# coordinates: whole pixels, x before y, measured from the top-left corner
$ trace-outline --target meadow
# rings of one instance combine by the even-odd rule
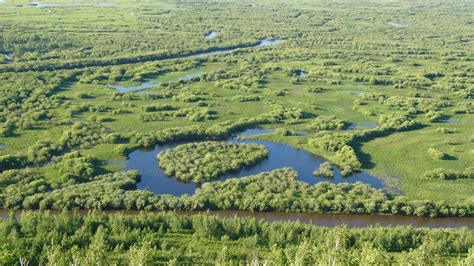
[[[183,210],[235,210],[400,215],[415,216],[473,216],[474,210],[474,89],[473,3],[469,1],[444,2],[352,1],[218,1],[200,2],[180,0],[138,1],[124,0],[96,1],[48,0],[43,1],[4,0],[0,4],[0,209],[86,209],[178,211]],[[274,156],[285,157],[254,144],[233,144],[236,138],[286,144],[321,158],[324,163],[305,166],[316,176],[327,181],[310,185],[300,180],[295,170],[285,168],[250,176],[223,180],[218,178],[267,162]],[[177,196],[153,193],[150,189],[140,189],[141,173],[127,167],[130,154],[172,144],[179,146],[153,155],[170,178],[197,183],[195,194]],[[401,253],[420,247],[418,242],[401,249],[383,247],[383,251],[400,253],[393,258],[369,247],[357,246],[357,251],[346,251],[347,260],[354,264],[364,264],[347,255],[352,252],[378,252],[382,264],[407,259]],[[362,183],[340,184],[335,174],[348,179],[360,173],[373,175],[384,184],[381,189]],[[211,254],[209,258],[196,258],[191,246],[189,259],[171,255],[174,249],[154,254],[164,260],[215,262],[219,255]],[[174,236],[180,244],[196,238],[178,230]],[[230,254],[237,261],[245,261],[251,249],[245,248],[243,252]],[[446,259],[468,254],[468,248],[441,255]],[[270,252],[282,253],[266,243],[259,259],[265,259]],[[241,131],[265,128],[264,134],[241,136]],[[315,262],[324,251],[316,250],[306,263]],[[208,243],[213,244],[231,241],[220,235]],[[298,239],[289,250],[308,245]],[[124,263],[127,247],[120,251],[119,263]],[[111,253],[116,242],[109,238],[107,251]],[[8,249],[7,240],[4,247],[17,256],[25,251]],[[150,165],[147,171],[162,171]]]

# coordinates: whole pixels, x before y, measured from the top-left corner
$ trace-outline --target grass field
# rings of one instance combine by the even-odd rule
[[[422,125],[408,131],[397,131],[374,138],[354,141],[349,144],[356,153],[362,169],[397,182],[393,184],[410,199],[444,200],[450,203],[474,203],[474,182],[472,178],[453,180],[426,179],[425,172],[438,168],[462,171],[473,168],[474,154],[473,84],[471,19],[472,3],[411,5],[391,2],[367,4],[316,3],[299,1],[287,5],[267,0],[256,5],[244,1],[239,5],[233,2],[217,1],[206,5],[183,1],[178,3],[145,1],[139,4],[123,0],[102,4],[98,2],[42,1],[43,5],[20,7],[14,5],[27,5],[30,1],[4,1],[0,9],[0,21],[3,26],[0,50],[14,59],[0,62],[3,96],[2,123],[14,123],[14,133],[0,137],[1,155],[25,156],[36,142],[48,140],[54,143],[73,122],[89,121],[125,137],[133,132],[145,135],[169,128],[197,125],[206,127],[227,121],[256,117],[273,111],[276,105],[285,108],[296,108],[313,116],[334,116],[349,123],[376,124],[383,115],[405,113]],[[288,143],[333,160],[335,153],[315,147],[311,141],[325,134],[353,136],[363,131],[363,127],[342,131],[327,131],[307,130],[313,118],[285,118],[264,127],[309,131],[303,136],[266,135],[261,138]],[[264,47],[246,47],[232,53],[207,57],[154,60],[145,58],[146,55],[178,54],[184,51],[203,51],[209,48],[243,46],[266,39],[282,39],[282,44]],[[126,159],[115,151],[116,144],[95,143],[78,149],[101,161]],[[159,85],[145,90],[147,94],[169,95],[152,99],[142,92],[118,94],[109,85],[134,86],[151,81]],[[55,176],[53,167],[33,164],[37,171],[48,176]],[[146,112],[147,106],[170,105],[171,111]],[[427,152],[431,147],[446,154],[444,159],[433,158]],[[251,97],[260,96],[260,101],[237,101],[235,97]],[[209,41],[204,38],[211,30],[219,33]],[[134,59],[133,64],[121,63],[120,58]],[[309,92],[309,88],[324,88],[320,93]],[[299,69],[308,72],[306,77],[298,77]],[[199,100],[179,100],[190,95]],[[104,166],[110,171],[116,171],[118,166]],[[45,112],[48,118],[37,118],[40,112]],[[38,105],[39,94],[46,92],[45,96]],[[437,120],[428,120],[432,114],[440,116]],[[190,74],[191,80],[181,80]]]

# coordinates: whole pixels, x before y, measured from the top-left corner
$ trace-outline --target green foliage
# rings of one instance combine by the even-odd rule
[[[141,1],[131,4],[122,0],[104,4],[62,1],[38,8],[26,0],[0,1],[0,24],[3,30],[0,45],[0,143],[8,148],[0,148],[0,208],[90,208],[156,210],[177,210],[233,207],[251,209],[277,209],[295,211],[370,213],[446,216],[473,212],[469,207],[457,208],[455,202],[472,204],[472,169],[473,153],[473,133],[472,40],[472,7],[464,3],[412,4],[351,1],[345,4],[313,1],[260,1],[254,5],[220,1]],[[136,189],[139,175],[126,172],[99,176],[100,167],[87,153],[104,162],[116,156],[125,156],[138,148],[180,141],[224,140],[237,131],[263,125],[274,128],[286,127],[270,137],[325,156],[346,175],[364,168],[382,175],[395,175],[406,198],[389,195],[378,200],[367,199],[369,193],[380,193],[367,187],[367,193],[344,196],[344,192],[318,194],[294,180],[274,179],[287,190],[277,190],[269,180],[245,183],[246,192],[226,183],[225,188],[234,191],[242,202],[234,200],[231,192],[214,203],[214,194],[174,197]],[[224,243],[211,243],[209,248],[196,250],[197,242],[189,237],[182,249],[172,236],[163,243],[143,244],[139,241],[129,255],[130,242],[116,249],[122,237],[110,238],[99,235],[89,251],[89,241],[64,246],[70,236],[44,243],[32,241],[34,247],[13,252],[22,241],[0,245],[2,257],[8,265],[17,263],[20,256],[34,264],[146,264],[142,257],[150,248],[164,251],[156,254],[160,263],[205,264],[227,260],[243,264],[274,259],[284,265],[296,262],[318,264],[323,257],[331,261],[335,255],[325,257],[313,246],[326,244],[325,239],[294,241],[291,248],[275,247],[273,257],[247,252],[264,250],[254,246],[239,253],[219,235]],[[366,252],[368,261],[360,261],[341,246],[339,264],[386,264],[377,244],[355,252]],[[157,85],[138,92],[118,92],[109,85],[139,86],[146,82]],[[350,122],[373,122],[377,116],[380,120],[377,128],[366,129],[356,128],[342,132]],[[279,45],[257,46],[264,39],[283,40]],[[216,52],[221,50],[227,53],[207,56],[186,57],[201,52]],[[252,246],[254,233],[239,244]],[[432,154],[445,160],[432,160],[426,150],[436,147]],[[203,38],[211,30],[219,33],[213,40]],[[23,231],[8,238],[15,239],[32,235]],[[306,134],[294,134],[308,127],[316,128]],[[415,236],[414,256],[421,240]],[[441,123],[443,128],[435,131],[432,123]],[[450,264],[443,261],[427,260],[431,264]],[[343,184],[328,191],[347,189]],[[444,198],[450,205],[433,202]],[[311,74],[302,78],[302,69]],[[32,252],[43,259],[33,260]],[[316,185],[323,191],[328,185]]]
[[[338,119],[333,115],[331,116],[321,116],[317,117],[311,121],[312,122],[308,125],[308,129],[315,130],[341,130],[346,129],[348,125],[349,125],[347,121],[342,120]]]
[[[408,226],[390,227],[350,228],[344,227],[327,228],[293,222],[270,222],[258,221],[253,218],[219,218],[215,216],[199,214],[191,216],[182,216],[170,213],[128,215],[122,214],[107,214],[94,212],[83,215],[66,213],[58,214],[22,212],[20,219],[9,218],[0,220],[0,257],[5,264],[18,264],[20,259],[35,265],[67,264],[96,265],[132,265],[165,264],[171,261],[177,264],[245,264],[250,260],[255,263],[259,261],[275,265],[284,265],[292,263],[300,265],[363,265],[414,264],[418,265],[445,264],[449,261],[468,265],[472,258],[472,247],[474,240],[471,231],[465,228],[457,229],[416,229]]]
[[[435,159],[443,160],[447,158],[449,156],[443,152],[437,149],[431,148],[430,147],[427,151],[430,156]]]
[[[262,97],[257,95],[250,95],[246,96],[242,95],[237,95],[232,98],[233,101],[242,102],[260,101],[262,100]]]
[[[195,194],[195,199],[202,201],[207,208],[216,209],[236,209],[256,211],[291,211],[304,212],[369,213],[380,213],[406,215],[429,216],[447,215],[452,212],[461,215],[466,212],[465,208],[460,206],[446,209],[446,204],[442,202],[418,201],[409,201],[403,197],[395,197],[380,190],[375,189],[361,183],[351,184],[341,184],[337,185],[323,182],[312,186],[297,180],[297,173],[291,169],[282,169],[258,175],[236,179],[230,179],[220,182],[206,183]]]
[[[202,97],[194,94],[192,93],[187,92],[183,92],[173,97],[173,98],[175,101],[188,102],[197,102],[201,100],[202,100],[206,99]]]
[[[400,131],[407,130],[408,130],[419,125],[417,121],[412,119],[408,116],[407,115],[394,113],[394,114],[380,116],[378,123],[379,123],[381,129],[384,130],[391,130],[391,129]]]
[[[169,149],[159,154],[158,158],[160,166],[168,176],[176,176],[177,179],[199,182],[217,178],[225,174],[236,171],[243,167],[247,167],[253,165],[268,156],[268,151],[265,146],[254,144],[240,144],[224,142],[201,142],[197,143],[183,144],[173,149]]]
[[[323,177],[330,178],[334,177],[334,174],[332,165],[328,162],[323,162],[319,167],[319,168],[312,172],[314,176],[319,176]]]
[[[299,134],[293,130],[285,128],[280,128],[276,130],[276,133],[281,135],[282,136],[296,136]]]
[[[97,174],[96,169],[94,163],[95,163],[93,158],[89,156],[82,156],[79,152],[75,151],[64,155],[54,166],[57,170],[60,176],[61,183],[69,183],[69,181],[73,181],[73,183],[80,183],[88,180]]]
[[[262,92],[265,94],[271,96],[285,96],[286,93],[282,90],[274,90],[266,89]]]
[[[474,178],[474,169],[473,167],[469,167],[462,171],[453,170],[449,169],[439,168],[429,171],[425,172],[424,176],[425,178],[450,180],[461,179],[465,178],[470,179]]]
[[[57,142],[45,141],[39,141],[29,148],[27,156],[29,162],[34,163],[44,163],[50,159],[55,155],[58,155],[71,149],[87,147],[93,145],[103,142],[107,135],[107,130],[95,124],[89,123],[76,123],[69,129],[64,131]]]
[[[326,91],[328,89],[326,89],[322,87],[311,87],[307,89],[308,92],[313,93],[321,93]]]

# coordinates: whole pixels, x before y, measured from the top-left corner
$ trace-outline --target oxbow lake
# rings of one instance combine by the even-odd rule
[[[300,149],[288,145],[275,142],[249,139],[247,137],[271,132],[269,130],[263,129],[250,129],[228,140],[229,141],[239,143],[253,143],[265,145],[269,151],[269,156],[254,166],[242,169],[235,173],[226,175],[209,182],[221,181],[226,179],[253,175],[285,167],[290,167],[294,169],[298,172],[300,180],[311,185],[321,182],[326,181],[334,183],[354,183],[358,181],[369,184],[377,188],[384,188],[385,186],[381,180],[367,172],[361,172],[347,177],[343,177],[338,169],[335,169],[335,178],[326,178],[313,176],[312,173],[322,163],[326,161],[322,158]],[[125,170],[140,170],[142,180],[138,184],[138,189],[145,189],[153,192],[157,194],[170,194],[175,195],[192,194],[201,184],[180,181],[173,177],[166,176],[159,166],[157,155],[161,152],[167,149],[174,148],[183,142],[155,146],[153,149],[144,149],[135,151],[129,154],[128,159],[125,164]]]

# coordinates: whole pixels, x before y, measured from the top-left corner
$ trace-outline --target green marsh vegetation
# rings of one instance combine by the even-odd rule
[[[221,218],[207,215],[181,216],[173,213],[143,214],[133,216],[125,214],[110,215],[94,212],[82,217],[78,214],[55,214],[23,212],[18,220],[12,218],[0,220],[0,261],[8,265],[15,264],[20,260],[36,265],[49,263],[64,265],[75,263],[82,265],[98,265],[207,264],[220,265],[224,264],[285,265],[293,262],[302,265],[362,265],[373,264],[380,265],[403,264],[448,264],[471,265],[473,261],[473,251],[471,247],[474,243],[472,232],[466,228],[454,229],[439,229],[413,228],[408,226],[363,228],[351,228],[343,227],[329,228],[306,225],[296,222],[278,222],[270,223],[249,218]]]
[[[414,199],[443,200],[453,203],[472,204],[472,180],[468,178],[442,181],[424,177],[435,168],[462,172],[472,166],[472,89],[469,40],[460,33],[469,31],[469,4],[413,6],[409,4],[394,4],[362,14],[363,3],[353,9],[337,3],[308,5],[298,2],[287,6],[271,2],[272,9],[265,4],[253,5],[218,2],[200,5],[193,3],[149,3],[136,4],[120,1],[105,6],[87,5],[14,8],[8,0],[2,8],[3,31],[2,52],[13,59],[3,62],[1,143],[6,149],[0,149],[2,170],[32,167],[39,176],[53,177],[58,168],[46,166],[53,158],[77,150],[94,155],[98,161],[118,160],[134,149],[177,140],[222,139],[234,130],[256,126],[276,127],[295,131],[309,129],[308,134],[269,134],[261,137],[294,145],[325,157],[349,174],[364,169],[381,176],[394,176],[399,179],[399,189]],[[232,48],[242,46],[232,53],[205,57],[155,58],[146,57],[165,54],[176,56],[217,48]],[[192,132],[193,137],[171,136],[177,128],[190,127],[215,128],[216,132]],[[134,86],[150,81],[156,85],[142,91],[118,92],[107,85]],[[249,47],[265,39],[282,39],[281,44],[261,47]],[[356,127],[347,131],[350,123],[377,123],[375,128]],[[435,149],[449,156],[441,161],[427,151]],[[399,29],[388,22],[406,20],[407,28]],[[224,22],[243,14],[247,17],[231,25]],[[422,19],[424,14],[431,14],[438,26]],[[203,36],[210,31],[219,32],[214,38],[206,40]],[[16,27],[21,19],[22,29],[34,30],[36,35]],[[64,38],[57,41],[57,30],[63,31]],[[436,14],[449,18],[437,21]],[[105,166],[105,170],[116,171],[115,167]],[[297,75],[302,68],[308,76]],[[123,37],[134,32],[134,38]],[[232,120],[237,126],[228,126]]]
[[[65,0],[45,0],[35,6],[25,0],[5,0],[0,3],[0,207],[12,209],[93,209],[163,211],[194,210],[232,210],[436,216],[461,216],[474,214],[474,130],[473,3],[469,1],[415,3],[388,1],[365,3],[358,1],[210,1],[142,1],[116,0],[105,3]],[[331,229],[293,223],[266,223],[248,219],[220,219],[203,215],[190,218],[169,214],[129,217],[119,215],[91,214],[85,217],[37,213],[0,221],[0,263],[11,264],[26,259],[33,264],[60,263],[98,264],[195,263],[262,263],[282,265],[297,261],[302,264],[473,264],[472,229],[417,229],[406,227],[353,229],[341,228]],[[397,180],[390,185],[404,194],[400,195],[361,183],[336,185],[325,181],[311,186],[300,180],[293,169],[285,168],[246,177],[210,181],[271,156],[263,146],[225,142],[237,132],[258,127],[276,130],[269,133],[250,137],[288,144],[323,157],[328,163],[309,166],[317,176],[332,176],[337,167],[345,177],[365,170],[385,180]],[[194,195],[177,196],[156,194],[138,187],[142,177],[138,171],[125,171],[123,164],[132,151],[177,142],[186,142],[158,156],[159,164],[173,178],[203,183]]]
[[[2,95],[0,169],[6,173],[11,169],[25,169],[44,182],[48,189],[70,179],[56,164],[66,164],[60,157],[75,151],[95,162],[93,175],[117,171],[119,167],[106,164],[110,160],[119,160],[135,149],[174,141],[223,140],[238,130],[259,126],[282,129],[278,133],[263,135],[258,138],[287,143],[325,157],[346,175],[365,170],[383,177],[397,177],[397,187],[408,199],[440,201],[472,205],[472,179],[468,173],[474,159],[472,136],[473,122],[471,47],[469,14],[472,7],[468,2],[451,5],[428,3],[424,5],[375,3],[371,5],[350,3],[350,8],[340,3],[292,3],[287,5],[271,1],[255,5],[220,1],[204,4],[181,1],[132,3],[124,0],[112,2],[108,5],[86,4],[71,6],[64,0],[58,6],[16,7],[27,3],[6,1],[1,7],[2,35],[1,50],[5,57],[0,65]],[[110,86],[138,86],[148,83],[153,85],[139,91],[119,92]],[[238,48],[230,53],[195,57],[184,57],[193,53]],[[448,173],[457,172],[464,178],[431,178],[433,169]],[[283,40],[278,45],[254,47],[263,40]],[[85,167],[68,172],[92,173]],[[212,38],[204,38],[211,31],[219,33]],[[375,127],[354,126],[371,123]],[[308,134],[298,134],[302,130]]]
[[[158,160],[166,175],[171,176],[175,175],[178,179],[196,182],[206,181],[210,179],[217,178],[222,175],[236,171],[244,167],[249,167],[268,156],[268,151],[265,146],[254,144],[239,144],[223,142],[197,142],[199,143],[182,144],[173,149],[170,149],[158,154]]]

